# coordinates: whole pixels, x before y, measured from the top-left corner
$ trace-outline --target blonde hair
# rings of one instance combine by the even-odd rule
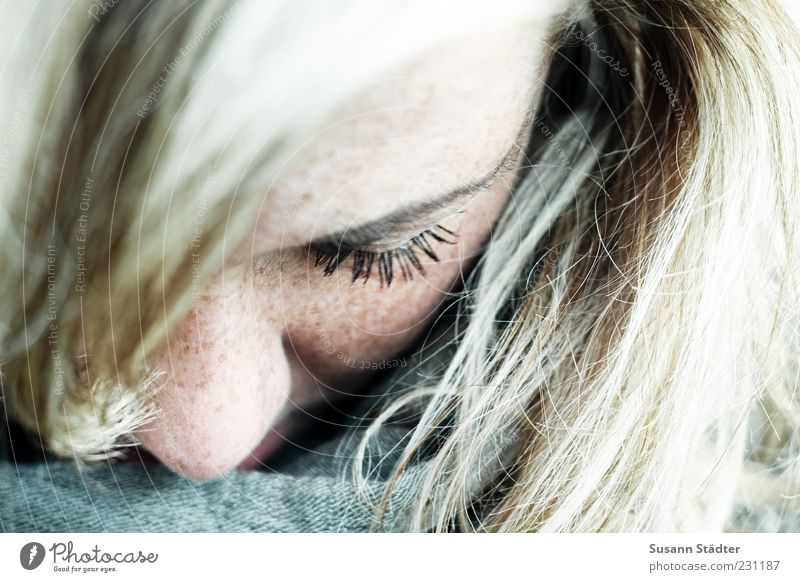
[[[391,404],[373,424],[360,450],[396,414],[412,406],[420,415],[393,480],[424,455],[428,464],[408,529],[442,531],[651,531],[798,528],[798,376],[800,104],[792,92],[800,83],[799,32],[770,0],[670,0],[662,2],[594,0],[577,4],[559,18],[548,82],[535,120],[526,171],[465,290],[452,360],[438,379]],[[13,163],[3,165],[4,277],[0,301],[4,392],[7,410],[57,454],[88,459],[110,456],[152,411],[142,407],[148,357],[192,303],[192,287],[217,271],[227,250],[249,226],[258,201],[236,192],[265,190],[293,148],[335,102],[366,77],[436,39],[436,25],[410,40],[423,8],[416,4],[389,18],[372,4],[282,20],[271,46],[282,47],[294,37],[320,41],[277,58],[258,60],[268,35],[239,35],[258,10],[281,16],[279,8],[205,1],[141,7],[125,2],[107,10],[95,31],[77,17],[40,23],[55,49],[16,63],[8,77],[32,86],[3,83],[4,136],[13,128]],[[340,79],[341,70],[312,65],[320,46],[339,46],[349,31],[373,27],[386,48]],[[194,269],[185,217],[202,214],[203,261]],[[334,77],[343,89],[299,111],[291,96],[310,93]],[[213,98],[221,86],[246,79],[255,86],[224,102]],[[376,529],[392,498],[392,480],[376,508]],[[183,59],[160,85],[165,63]],[[448,23],[454,29],[477,20],[466,10],[463,21]],[[265,81],[280,78],[286,93]],[[236,123],[217,114],[237,111]]]

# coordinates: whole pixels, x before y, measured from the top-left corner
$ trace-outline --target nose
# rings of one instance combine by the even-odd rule
[[[289,364],[282,342],[282,326],[259,313],[238,294],[212,294],[200,301],[171,336],[167,346],[151,363],[151,367],[167,372],[160,379],[153,396],[158,412],[153,420],[135,433],[147,450],[172,469],[194,479],[211,479],[239,465],[262,440],[287,402],[290,388]]]

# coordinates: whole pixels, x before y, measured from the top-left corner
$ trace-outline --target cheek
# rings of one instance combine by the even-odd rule
[[[383,288],[371,281],[351,283],[348,269],[320,281],[317,286],[317,297],[310,297],[307,308],[297,316],[289,327],[287,337],[293,350],[304,365],[323,376],[344,372],[374,368],[404,349],[425,327],[440,309],[448,291],[458,279],[460,265],[453,261],[447,263],[426,265],[426,276],[416,273],[411,281],[402,281]],[[315,270],[309,276],[323,279],[321,271]]]

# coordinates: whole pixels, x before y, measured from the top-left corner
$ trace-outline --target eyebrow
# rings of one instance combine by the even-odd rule
[[[509,172],[515,168],[523,148],[520,137],[525,132],[520,132],[510,149],[492,168],[486,175],[449,191],[433,200],[424,201],[400,209],[367,223],[316,239],[310,243],[310,247],[320,250],[327,249],[359,249],[407,232],[418,227],[420,223],[438,210],[446,208],[467,197],[486,191],[500,180]]]

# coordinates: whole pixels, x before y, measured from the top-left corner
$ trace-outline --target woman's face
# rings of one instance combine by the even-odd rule
[[[374,79],[336,111],[328,123],[296,155],[268,192],[251,193],[264,199],[250,234],[222,272],[204,288],[190,315],[171,333],[167,347],[149,365],[166,370],[155,398],[161,413],[137,434],[147,449],[172,468],[194,478],[215,477],[234,467],[254,467],[270,447],[269,431],[283,411],[363,388],[375,369],[392,368],[394,359],[431,323],[450,290],[458,286],[509,199],[509,189],[519,165],[540,78],[544,26],[527,25],[462,38],[431,50],[386,77]]]

